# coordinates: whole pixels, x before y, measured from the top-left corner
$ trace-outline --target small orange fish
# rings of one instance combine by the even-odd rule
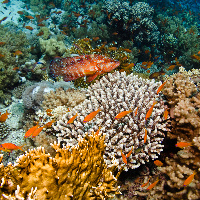
[[[46,26],[44,24],[40,23],[36,25],[39,26],[41,27]]]
[[[39,134],[43,129],[45,126],[43,126],[38,128],[33,132],[32,137],[33,138],[39,135]]]
[[[187,146],[192,146],[192,143],[190,142],[180,142],[175,145],[175,146],[180,148],[189,147]]]
[[[117,47],[109,47],[109,51],[110,50],[114,51],[117,50]]]
[[[52,112],[52,109],[47,109],[46,112]]]
[[[44,125],[45,128],[48,128],[52,126],[52,124],[56,121],[54,119]]]
[[[85,117],[83,121],[85,123],[90,121],[102,110],[98,109],[97,111],[92,112]]]
[[[163,85],[160,85],[157,91],[157,94],[162,90],[167,81],[165,81],[161,84]]]
[[[24,16],[29,19],[34,19],[34,17],[30,16]]]
[[[75,119],[78,115],[76,112],[76,115],[75,115],[68,120],[67,124],[69,124],[73,123]]]
[[[81,39],[84,41],[90,41],[90,38],[83,38],[85,39]]]
[[[21,146],[16,146],[15,144],[11,143],[3,143],[5,144],[1,144],[0,147],[4,149],[6,152],[6,150],[10,150],[12,153],[12,150],[18,150],[18,149],[23,151],[22,147],[25,145]]]
[[[148,190],[152,189],[159,181],[159,178],[158,180],[151,184],[147,189]]]
[[[7,119],[9,114],[10,114],[12,113],[8,113],[7,109],[6,111],[7,112],[1,115],[0,116],[0,122],[5,122]]]
[[[159,167],[163,166],[163,163],[161,161],[157,160],[156,161],[155,159],[154,164]]]
[[[112,33],[112,35],[119,35],[117,34],[119,33],[116,32]]]
[[[34,29],[30,26],[25,26],[25,28],[29,30],[33,30]]]
[[[135,112],[135,116],[136,116],[138,111],[138,107],[137,107]]]
[[[144,143],[145,145],[147,138],[147,129],[145,128]]]
[[[135,64],[134,63],[130,63],[127,67],[127,68],[131,68],[135,66]]]
[[[157,102],[158,101],[154,101],[153,104],[147,113],[145,119],[146,120],[151,116],[154,106]]]
[[[129,53],[133,52],[129,49],[122,49],[125,51]]]
[[[165,120],[167,120],[169,112],[166,108],[163,115]]]
[[[172,70],[177,66],[175,65],[170,65],[167,69],[167,71]]]
[[[99,128],[96,132],[95,135],[98,135],[101,128],[100,126]]]
[[[145,50],[145,54],[148,54],[150,51],[149,50]]]
[[[0,54],[0,58],[5,57],[5,56],[6,55]]]
[[[9,2],[9,0],[5,0],[1,3],[4,4],[5,4]]]
[[[127,161],[126,156],[122,153],[122,149],[121,152],[121,154],[123,162],[126,164],[127,164]]]
[[[198,54],[200,54],[200,51],[198,51]]]
[[[149,180],[145,183],[142,185],[140,186],[143,187],[144,187],[149,183],[150,179],[149,177]]]
[[[49,112],[47,112],[48,117],[49,116],[53,116],[53,114]]]
[[[183,186],[187,186],[188,185],[193,181],[194,177],[194,175],[198,172],[194,171],[193,174],[190,175],[184,182]]]
[[[21,51],[17,50],[12,54],[15,56],[17,56],[23,54]]]
[[[14,67],[13,70],[18,70],[20,68],[18,67]]]
[[[41,36],[45,33],[42,31],[41,31],[37,34],[37,36]]]
[[[129,111],[124,111],[119,113],[119,114],[116,115],[115,120],[118,119],[120,119],[126,115],[132,112],[132,110],[127,110]]]
[[[99,37],[93,37],[93,41],[95,41],[99,40]]]
[[[0,42],[0,46],[3,46],[5,43],[6,42]]]
[[[126,158],[130,157],[131,153],[132,155],[133,148],[132,146],[132,148],[126,156]]]
[[[23,15],[24,14],[23,11],[17,11],[18,14]]]
[[[32,127],[26,132],[24,137],[26,138],[32,135],[35,130],[39,127],[38,123],[37,125]]]

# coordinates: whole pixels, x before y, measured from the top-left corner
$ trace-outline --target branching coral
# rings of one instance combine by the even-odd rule
[[[129,168],[136,168],[143,164],[151,159],[157,158],[157,154],[161,152],[163,147],[162,142],[164,138],[164,131],[168,130],[166,125],[163,121],[164,103],[155,92],[161,83],[153,80],[146,80],[132,75],[126,76],[125,72],[122,73],[116,72],[115,73],[104,76],[101,80],[96,82],[95,84],[88,88],[86,95],[88,98],[82,103],[75,107],[60,120],[54,128],[59,133],[57,134],[59,141],[65,141],[71,145],[77,143],[77,138],[83,138],[86,132],[96,131],[100,128],[100,133],[105,135],[106,148],[104,157],[108,166],[114,162],[117,162],[119,168],[124,167],[125,171]],[[100,111],[94,119],[84,124],[83,120],[85,116],[100,108]],[[134,111],[119,120],[115,120],[115,116],[119,113],[130,109]],[[149,120],[145,120],[146,114],[156,99],[157,103]],[[122,160],[121,151],[126,155],[133,148],[132,154],[129,158],[126,166]],[[73,124],[67,124],[69,119],[77,113],[79,113]],[[145,128],[147,131],[147,141],[144,145]]]
[[[103,137],[92,135],[94,136],[86,136],[83,140],[79,141],[78,146],[61,148],[58,144],[54,143],[52,146],[56,151],[56,155],[52,158],[50,154],[46,154],[43,148],[29,150],[26,154],[19,157],[15,165],[10,164],[5,168],[2,163],[0,166],[0,172],[1,184],[0,191],[1,195],[7,196],[11,195],[14,198],[16,190],[21,199],[27,198],[28,194],[36,190],[34,193],[35,199],[71,199],[71,198],[88,200],[91,199],[106,199],[113,196],[113,194],[118,193],[118,187],[115,186],[116,182],[116,178],[112,175],[112,171],[115,167],[109,170],[104,162],[103,155],[105,146]]]
[[[193,78],[196,79],[197,75],[194,74],[194,72],[187,72],[183,69],[185,68],[180,67],[180,72],[171,76],[168,80],[163,90],[163,94],[167,97],[168,101],[168,102],[171,106],[171,117],[175,118],[176,122],[180,125],[187,124],[189,124],[196,128],[200,126],[200,119],[199,114],[198,116],[199,110],[197,109],[200,105],[198,92],[197,91],[198,87],[194,83],[192,80]]]

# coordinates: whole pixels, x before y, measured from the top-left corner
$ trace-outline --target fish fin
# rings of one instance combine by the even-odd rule
[[[92,76],[88,76],[87,78],[87,82],[90,82],[94,80],[98,75],[96,74]]]

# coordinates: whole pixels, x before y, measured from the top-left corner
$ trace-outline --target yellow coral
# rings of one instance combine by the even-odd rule
[[[44,148],[40,148],[29,150],[26,154],[19,157],[15,165],[10,164],[5,167],[1,163],[0,168],[0,175],[1,181],[0,194],[9,199],[17,199],[16,194],[22,199],[34,194],[35,198],[33,199],[65,199],[67,200],[72,198],[75,199],[106,199],[113,196],[112,194],[118,193],[118,187],[115,187],[116,179],[112,174],[113,169],[108,169],[106,164],[104,163],[103,154],[105,146],[104,139],[100,136],[87,136],[79,142],[77,146],[69,147],[69,146],[61,148],[61,146],[55,143],[51,146],[56,150],[56,154],[53,159],[50,154],[46,154]]]

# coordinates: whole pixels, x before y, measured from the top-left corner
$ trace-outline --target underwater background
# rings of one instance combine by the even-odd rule
[[[144,200],[149,199],[178,200],[183,199],[196,200],[200,199],[200,93],[200,0],[146,0],[142,1],[108,0],[54,0],[5,0],[0,3],[0,163],[0,199],[33,199],[38,200],[51,199],[70,200],[103,199]]]

